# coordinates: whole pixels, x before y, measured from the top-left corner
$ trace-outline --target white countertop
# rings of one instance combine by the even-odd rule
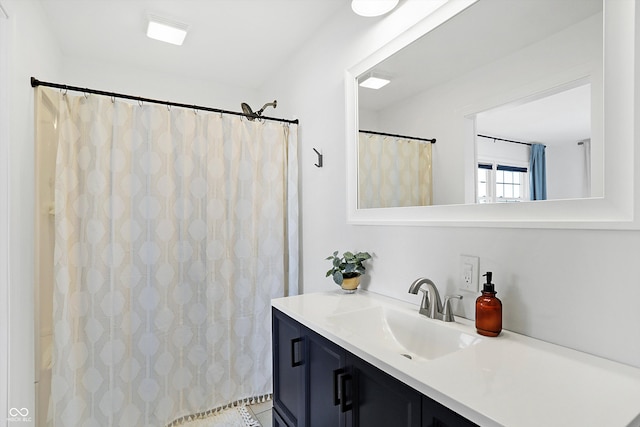
[[[426,322],[436,322],[446,328],[454,328],[477,336],[473,322],[456,317],[456,323],[446,323],[421,316],[417,313],[419,306],[361,290],[353,294],[346,294],[339,290],[330,292],[309,294],[272,300],[272,306],[356,355],[426,395],[482,426],[525,427],[590,427],[640,427],[640,369],[614,362],[503,330],[499,337],[493,338],[484,337],[480,343],[429,361],[417,363],[396,353],[385,351],[380,344],[368,339],[362,334],[354,334],[339,328],[330,320],[331,316],[372,307],[387,306],[420,316]]]

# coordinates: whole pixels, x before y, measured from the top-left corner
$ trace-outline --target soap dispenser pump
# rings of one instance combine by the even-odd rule
[[[499,335],[502,329],[502,303],[496,296],[495,286],[492,282],[492,272],[487,272],[482,276],[486,278],[486,282],[483,287],[482,294],[476,300],[476,328],[478,334],[491,337],[495,337]]]

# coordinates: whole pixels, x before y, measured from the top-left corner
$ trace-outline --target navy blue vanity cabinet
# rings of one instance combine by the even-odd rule
[[[274,309],[272,313],[272,325],[273,381],[274,396],[273,400],[274,414],[277,412],[280,419],[276,420],[274,416],[274,424],[284,427],[305,427],[305,368],[304,361],[305,345],[302,325],[289,317]]]
[[[345,413],[340,410],[345,406],[340,404],[341,394],[340,384],[344,385],[346,358],[346,350],[295,321],[273,308],[273,357],[274,379],[274,424],[286,427],[345,427]]]
[[[306,427],[346,427],[346,410],[349,397],[347,379],[346,359],[347,353],[344,349],[313,331],[306,328],[307,357],[306,408]]]
[[[354,355],[348,354],[347,362],[351,369],[353,380],[353,409],[348,414],[349,426],[384,427],[421,427],[421,394],[417,391]]]
[[[433,400],[423,395],[422,400],[422,416],[423,418],[422,427],[479,427],[478,425],[472,422],[453,411]]]
[[[288,426],[280,416],[276,410],[272,410],[272,427],[288,427]]]
[[[273,366],[274,400],[273,423],[275,427],[478,427],[465,418],[423,395],[419,392],[296,321],[274,308],[272,316],[273,336]]]

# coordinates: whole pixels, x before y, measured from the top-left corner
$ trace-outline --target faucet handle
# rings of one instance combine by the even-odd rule
[[[421,288],[418,290],[423,294],[420,306],[419,311],[421,314],[428,315],[429,311],[430,302],[429,299],[429,294],[428,290]]]
[[[443,309],[442,316],[442,320],[445,322],[452,322],[455,320],[452,311],[450,303],[450,300],[455,298],[460,300],[464,297],[461,295],[447,295],[444,299]]]

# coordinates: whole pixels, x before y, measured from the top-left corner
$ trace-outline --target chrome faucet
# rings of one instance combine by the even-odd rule
[[[419,313],[424,315],[429,318],[450,322],[454,321],[454,317],[450,305],[450,300],[455,298],[458,299],[462,299],[462,295],[449,295],[445,296],[444,305],[442,302],[437,288],[434,282],[426,278],[419,278],[412,283],[408,291],[410,294],[417,294],[419,290],[424,293],[419,310]],[[426,289],[421,288],[426,284]]]

